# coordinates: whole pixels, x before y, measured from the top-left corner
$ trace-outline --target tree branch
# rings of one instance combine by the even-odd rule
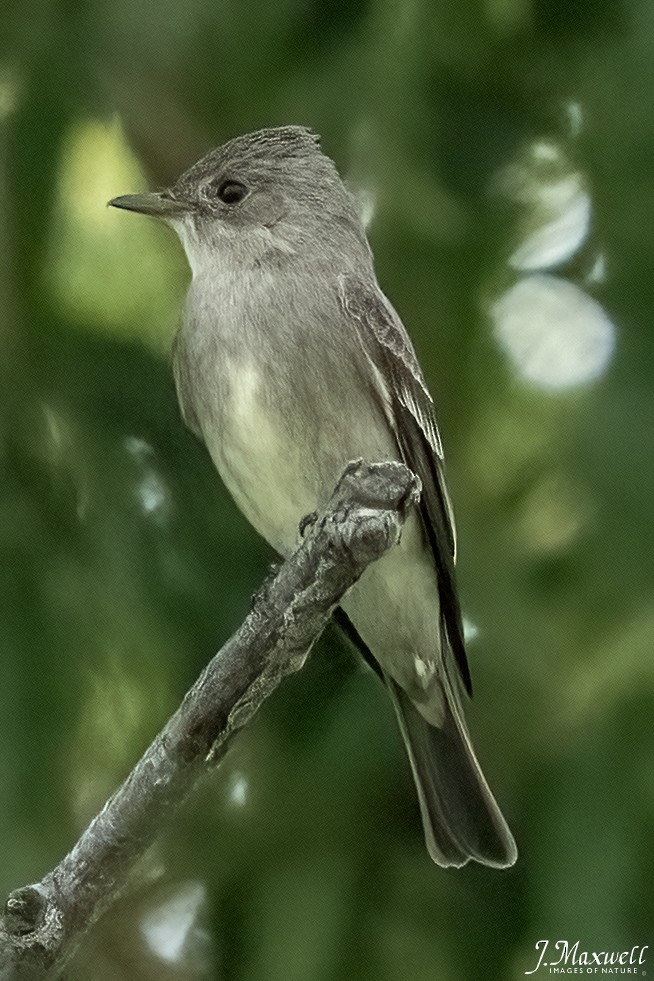
[[[338,602],[368,566],[398,540],[408,509],[419,498],[419,481],[400,463],[371,464],[359,461],[347,466],[324,513],[305,524],[303,541],[296,552],[280,568],[275,577],[260,590],[243,625],[206,667],[178,708],[124,782],[79,839],[72,851],[38,883],[11,892],[0,920],[0,980],[5,981],[30,981],[58,978],[86,931],[124,890],[131,870],[158,834],[162,823],[180,806],[202,774],[221,760],[233,735],[247,723],[284,677],[299,670]]]

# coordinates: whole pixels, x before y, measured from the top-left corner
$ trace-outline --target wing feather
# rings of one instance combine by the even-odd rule
[[[466,689],[470,694],[472,689],[464,642],[462,620],[456,589],[455,574],[456,541],[453,514],[446,486],[442,445],[436,419],[435,408],[410,340],[396,312],[377,286],[356,276],[344,276],[339,279],[341,303],[354,326],[365,354],[386,386],[391,419],[403,460],[420,478],[423,488],[420,510],[424,530],[432,552],[437,572],[441,614],[445,634]]]

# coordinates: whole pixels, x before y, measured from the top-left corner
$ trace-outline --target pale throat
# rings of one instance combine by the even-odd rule
[[[294,255],[296,250],[290,241],[273,227],[269,228],[262,225],[239,229],[215,220],[206,230],[199,231],[193,219],[185,217],[181,219],[169,219],[169,223],[178,235],[185,252],[193,278],[207,274],[217,277],[239,275],[256,269],[266,256],[272,254]]]

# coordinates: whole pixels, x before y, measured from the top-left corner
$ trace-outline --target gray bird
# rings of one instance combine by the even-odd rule
[[[395,707],[415,778],[429,855],[441,866],[461,866],[471,859],[495,867],[508,867],[516,860],[516,845],[477,762],[462,714],[462,691],[471,689],[454,574],[455,534],[434,407],[407,332],[376,281],[371,252],[355,202],[312,131],[293,125],[240,136],[207,154],[166,191],[117,197],[109,204],[164,219],[180,236],[193,274],[174,351],[174,374],[184,421],[205,443],[226,486],[251,524],[283,557],[295,550],[301,518],[324,506],[346,464],[353,459],[402,460],[423,482],[420,510],[408,519],[401,542],[368,569],[342,601],[341,621],[384,680]]]

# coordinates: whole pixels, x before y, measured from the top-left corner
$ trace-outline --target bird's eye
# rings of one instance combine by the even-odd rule
[[[225,180],[216,186],[214,192],[221,201],[226,204],[235,204],[243,200],[247,193],[247,189],[242,183],[232,180]]]

